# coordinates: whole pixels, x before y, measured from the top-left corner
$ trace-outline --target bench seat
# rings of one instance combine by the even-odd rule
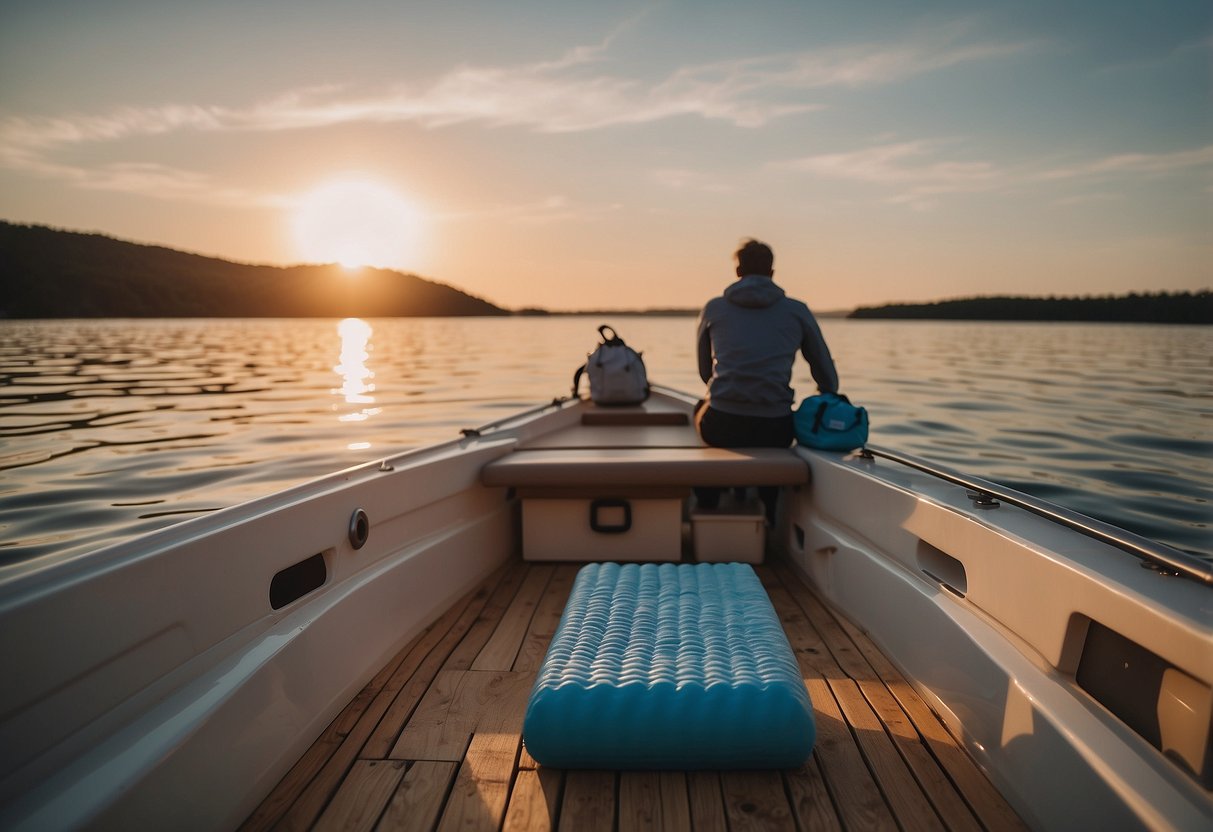
[[[815,736],[812,707],[797,662],[772,605],[752,568],[744,564],[594,564],[581,568],[533,689],[524,720],[523,735],[528,751],[540,764],[563,768],[625,769],[726,769],[789,768],[801,765],[811,752]]]
[[[488,486],[525,487],[606,487],[641,486],[719,487],[808,484],[810,477],[809,465],[791,450],[762,448],[728,449],[709,447],[672,447],[668,448],[589,448],[516,450],[486,465],[481,471],[481,482]]]

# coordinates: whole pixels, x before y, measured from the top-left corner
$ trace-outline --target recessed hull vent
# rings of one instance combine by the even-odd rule
[[[272,579],[269,592],[271,608],[277,610],[321,587],[327,579],[327,569],[323,554],[316,554],[278,572]]]

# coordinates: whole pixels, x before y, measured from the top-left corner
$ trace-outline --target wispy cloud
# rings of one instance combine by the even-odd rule
[[[433,220],[452,222],[489,219],[506,220],[523,224],[538,225],[559,222],[592,220],[620,210],[622,206],[618,204],[590,204],[576,202],[563,195],[556,194],[535,201],[511,204],[499,204],[458,211],[437,212],[432,215]]]
[[[1104,192],[1079,194],[1063,197],[1055,200],[1050,204],[1055,207],[1060,207],[1080,206],[1092,204],[1104,204],[1114,202],[1123,202],[1125,199],[1124,195]]]
[[[1213,144],[1198,148],[1161,154],[1137,153],[1123,153],[1069,166],[1054,168],[1038,173],[1038,179],[1053,180],[1121,174],[1161,174],[1213,165]]]
[[[958,143],[952,140],[916,140],[883,144],[852,151],[814,155],[776,164],[778,168],[887,187],[891,192],[886,201],[919,209],[934,207],[940,197],[951,194],[1005,192],[1041,183],[1114,180],[1130,175],[1161,175],[1204,167],[1208,173],[1213,161],[1213,145],[1167,153],[1122,153],[1081,161],[1064,166],[1046,166],[1027,164],[1009,166],[983,160],[949,160],[941,157],[947,148]],[[1070,204],[1090,199],[1068,198]]]
[[[733,187],[718,180],[715,176],[699,171],[683,168],[665,168],[652,171],[651,176],[654,181],[663,186],[675,190],[689,190],[710,193],[725,193],[733,191]]]
[[[861,45],[707,63],[678,68],[655,80],[611,70],[610,47],[622,28],[595,45],[575,47],[550,60],[511,66],[458,66],[425,85],[402,83],[375,94],[356,94],[348,88],[330,86],[297,90],[244,107],[177,104],[158,107],[125,107],[98,114],[51,117],[10,117],[0,121],[0,166],[77,182],[81,186],[163,194],[166,184],[176,197],[191,192],[202,198],[208,190],[205,177],[132,159],[125,166],[93,167],[61,161],[66,147],[103,143],[120,149],[124,140],[186,132],[271,132],[300,130],[355,123],[412,123],[430,128],[469,123],[515,127],[550,133],[583,131],[656,122],[677,117],[696,117],[755,129],[785,117],[822,108],[812,94],[826,89],[850,89],[891,83],[960,64],[1010,56],[1031,47],[1030,43],[966,42],[967,28],[955,27],[897,42]]]

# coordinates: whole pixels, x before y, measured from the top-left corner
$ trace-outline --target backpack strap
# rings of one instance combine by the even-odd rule
[[[572,398],[574,399],[578,398],[578,391],[580,380],[583,375],[587,370],[588,364],[582,364],[575,372],[572,387]]]

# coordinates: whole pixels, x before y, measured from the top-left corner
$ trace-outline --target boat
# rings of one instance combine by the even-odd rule
[[[1213,829],[1213,626],[1210,563],[1019,493],[895,451],[727,450],[703,446],[690,420],[696,397],[656,385],[641,405],[602,407],[585,398],[562,397],[429,447],[417,448],[90,553],[16,564],[0,575],[0,829],[93,829],[445,828],[567,829],[696,828]],[[528,692],[582,563],[603,560],[679,562],[698,560],[752,563],[784,628],[813,703],[818,744],[803,768],[771,771],[563,771],[535,763],[520,733]],[[746,488],[779,485],[778,511],[770,528]],[[692,486],[728,487],[727,500],[714,513],[696,509]]]

